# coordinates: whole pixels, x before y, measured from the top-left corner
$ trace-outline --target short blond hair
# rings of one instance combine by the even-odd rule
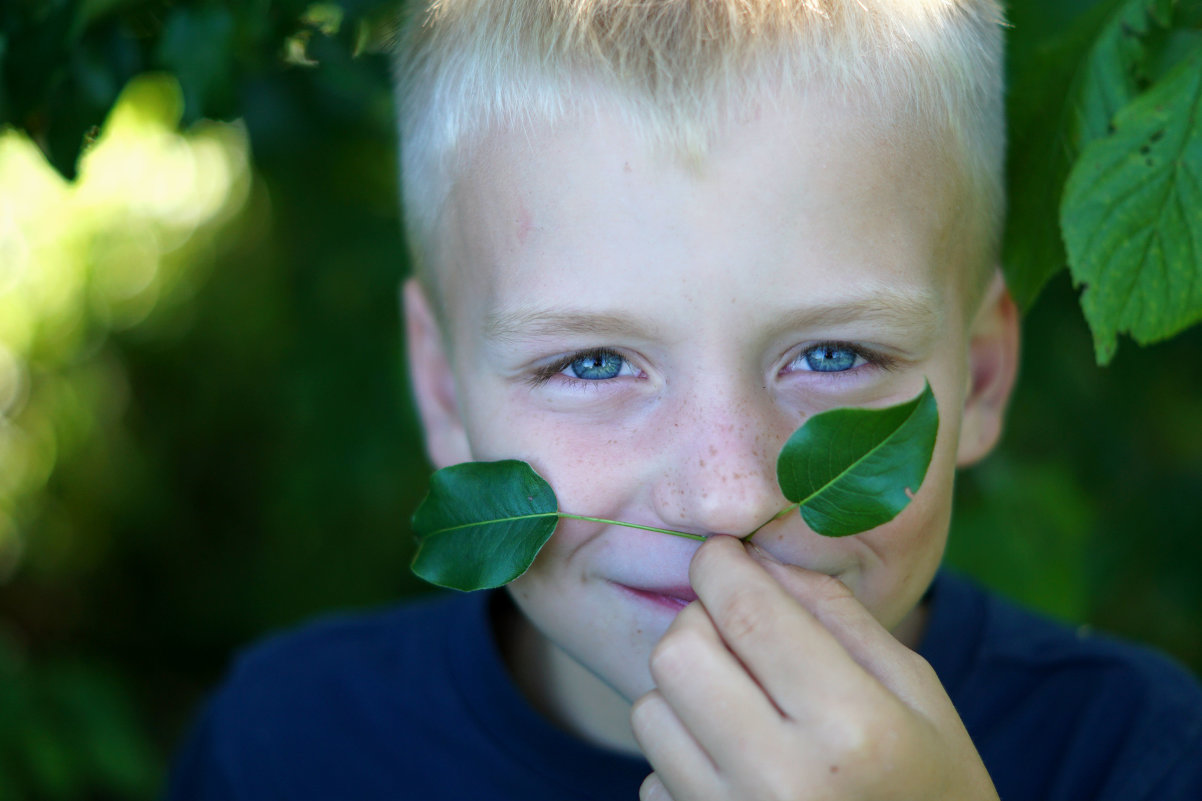
[[[742,100],[786,94],[819,85],[890,111],[895,119],[917,124],[917,135],[946,138],[952,172],[967,190],[967,213],[984,245],[981,261],[994,265],[1004,213],[1003,167],[1002,10],[994,0],[427,0],[410,7],[397,33],[395,55],[404,218],[418,276],[427,281],[438,221],[460,166],[476,138],[499,126],[516,127],[552,123],[570,111],[617,107],[627,125],[652,143],[669,146],[688,161],[701,159],[717,126],[743,111]]]

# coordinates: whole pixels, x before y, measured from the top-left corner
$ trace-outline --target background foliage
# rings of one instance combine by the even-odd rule
[[[267,631],[331,609],[388,602],[421,589],[409,575],[408,519],[428,480],[405,388],[396,291],[405,267],[396,209],[395,160],[387,68],[373,31],[389,5],[373,0],[313,4],[302,0],[9,0],[0,6],[0,142],[0,798],[153,798],[176,738],[233,649]],[[1007,275],[1026,306],[1024,369],[1003,448],[960,480],[949,561],[995,587],[1061,618],[1151,642],[1202,671],[1199,499],[1202,495],[1202,339],[1197,327],[1153,347],[1113,346],[1113,333],[1131,329],[1141,342],[1161,339],[1199,319],[1195,301],[1125,321],[1103,302],[1088,327],[1064,264],[1073,256],[1073,279],[1091,283],[1089,252],[1117,249],[1089,236],[1066,252],[1058,227],[1110,230],[1119,224],[1075,203],[1063,186],[1090,179],[1089,165],[1154,159],[1134,180],[1168,181],[1158,214],[1126,231],[1124,243],[1152,229],[1168,246],[1161,274],[1199,278],[1201,258],[1183,245],[1202,214],[1186,195],[1199,170],[1199,3],[1161,0],[1024,0],[1011,6],[1011,224],[1006,246]],[[1145,127],[1160,106],[1175,110],[1160,126]],[[1146,296],[1181,299],[1171,282]]]

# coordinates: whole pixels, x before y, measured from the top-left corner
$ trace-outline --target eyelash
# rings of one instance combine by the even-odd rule
[[[864,360],[865,364],[842,371],[821,371],[800,369],[795,372],[816,373],[830,379],[837,379],[851,375],[865,369],[892,371],[896,366],[898,360],[886,355],[851,342],[835,340],[828,340],[807,345],[802,349],[791,359],[783,372],[803,359],[809,353],[823,349],[846,350],[851,351],[855,356]]]
[[[796,372],[818,373],[828,380],[838,380],[866,369],[892,371],[896,365],[896,359],[850,342],[827,340],[808,345],[789,362],[789,367],[801,360],[810,352],[825,348],[850,351],[866,363],[843,371],[833,371],[797,370]],[[607,380],[590,380],[570,377],[564,374],[574,361],[589,357],[600,359],[612,357],[628,361],[623,355],[610,348],[591,348],[570,353],[551,363],[536,369],[529,382],[533,387],[541,386],[557,378],[585,388],[597,389]]]
[[[537,387],[557,378],[570,383],[579,385],[585,388],[596,389],[608,380],[591,380],[571,377],[563,374],[572,363],[580,359],[591,357],[596,358],[615,357],[629,363],[628,359],[618,352],[609,348],[591,348],[570,353],[547,365],[538,368],[530,378],[530,384]]]

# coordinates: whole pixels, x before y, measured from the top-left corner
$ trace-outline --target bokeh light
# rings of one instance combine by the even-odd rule
[[[151,73],[131,80],[81,161],[76,181],[65,181],[26,135],[10,128],[0,132],[0,582],[13,574],[25,552],[38,547],[23,532],[38,513],[39,493],[62,458],[120,415],[125,382],[119,361],[103,356],[108,333],[147,325],[161,309],[178,305],[179,296],[193,290],[202,276],[213,236],[242,209],[250,184],[248,135],[240,125],[204,122],[180,133],[183,97],[175,78]]]

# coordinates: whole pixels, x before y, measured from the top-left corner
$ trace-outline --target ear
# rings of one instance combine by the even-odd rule
[[[471,454],[456,395],[454,376],[441,330],[426,292],[415,278],[410,278],[403,285],[403,300],[410,376],[420,418],[425,436],[427,453],[434,466],[438,468],[471,460]]]
[[[1006,409],[1015,383],[1019,359],[1019,325],[1017,308],[1006,288],[1000,269],[996,271],[969,330],[969,384],[962,418],[956,464],[961,467],[970,465],[985,457],[995,446],[1001,434]]]

